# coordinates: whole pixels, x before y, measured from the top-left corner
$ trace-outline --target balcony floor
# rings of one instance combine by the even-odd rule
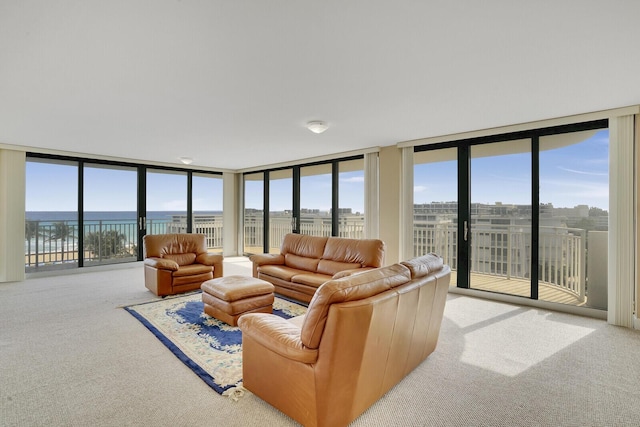
[[[530,297],[530,281],[522,279],[508,279],[504,277],[475,273],[471,273],[471,288],[474,289],[488,291],[526,297]],[[577,306],[585,306],[587,301],[580,302],[579,298],[568,292],[557,287],[548,284],[540,283],[539,288],[539,300]],[[452,270],[451,282],[451,286],[455,286],[457,282],[457,272]]]

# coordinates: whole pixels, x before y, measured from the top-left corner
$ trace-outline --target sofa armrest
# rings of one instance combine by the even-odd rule
[[[154,257],[146,258],[145,257],[144,264],[158,269],[176,271],[179,269],[179,265],[175,261],[167,259],[160,258]]]
[[[205,253],[201,253],[197,255],[195,262],[204,265],[213,266],[213,278],[218,278],[223,276],[223,259],[224,259],[222,254]]]
[[[242,331],[243,335],[243,339],[249,337],[269,350],[274,352],[285,358],[302,363],[311,364],[316,362],[319,350],[306,348],[302,343],[300,337],[301,331],[300,327],[287,320],[275,315],[260,313],[252,313],[241,316],[238,320],[238,325]]]
[[[248,257],[252,261],[253,267],[253,277],[258,277],[257,268],[262,265],[285,265],[285,260],[284,255],[280,254],[255,254]]]

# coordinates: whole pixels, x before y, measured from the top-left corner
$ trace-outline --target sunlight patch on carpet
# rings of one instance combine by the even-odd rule
[[[464,339],[464,348],[459,360],[464,363],[482,368],[510,377],[518,375],[552,357],[566,357],[563,353],[568,347],[593,332],[593,329],[566,322],[567,317],[550,312],[488,301],[472,300],[460,298],[447,302],[449,314],[445,316],[459,327]]]

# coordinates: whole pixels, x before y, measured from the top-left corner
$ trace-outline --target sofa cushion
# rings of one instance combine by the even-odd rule
[[[331,276],[341,271],[359,268],[362,267],[360,263],[349,263],[324,259],[319,261],[316,272],[323,274]]]
[[[196,259],[196,253],[184,253],[182,254],[170,254],[164,255],[163,259],[168,259],[176,262],[180,266],[184,266],[189,265],[194,263]]]
[[[296,269],[289,267],[281,265],[263,265],[258,268],[258,270],[261,274],[265,274],[274,277],[287,281],[291,281],[291,278],[296,275],[308,273],[307,271]]]
[[[178,277],[187,276],[206,273],[211,273],[214,269],[210,266],[199,264],[192,264],[188,265],[181,266],[177,271],[172,272],[173,277]]]
[[[289,267],[312,272],[316,272],[317,267],[320,260],[316,258],[310,258],[297,255],[290,253],[285,254],[285,265]]]
[[[335,237],[331,237],[327,240],[322,257],[324,259],[347,263],[358,264],[362,266],[381,267],[384,260],[384,242],[377,239],[350,239]]]
[[[390,266],[369,271],[340,279],[328,281],[318,288],[309,305],[301,333],[301,340],[306,347],[314,349],[319,347],[320,342],[331,304],[363,299],[387,291],[411,280],[411,274],[408,268],[400,264],[395,264]]]
[[[321,258],[324,252],[326,243],[328,238],[326,237],[304,235],[291,233],[286,235],[284,238],[281,249],[281,253],[285,255],[289,253],[310,258]]]
[[[291,278],[291,282],[296,283],[312,286],[317,288],[318,287],[329,280],[331,280],[331,276],[323,274],[313,273],[306,274],[300,274],[296,275]]]

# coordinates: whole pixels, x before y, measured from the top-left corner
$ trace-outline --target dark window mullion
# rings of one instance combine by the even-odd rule
[[[300,166],[294,166],[293,169],[292,196],[293,206],[293,226],[292,233],[300,233],[300,222],[301,224],[300,215],[300,183],[301,177],[300,170]]]
[[[263,253],[269,253],[269,208],[269,171],[265,171],[263,179]]]
[[[193,181],[193,174],[190,170],[187,173],[187,228],[186,233],[193,233],[193,201],[192,197]]]
[[[146,167],[141,165],[137,167],[138,174],[137,172],[138,185],[137,189],[138,199],[138,252],[137,257],[138,261],[143,261],[144,257],[143,245],[144,237],[146,233]]]
[[[84,253],[85,255],[84,246],[84,196],[83,198],[84,190],[84,161],[80,160],[78,163],[78,233],[78,266],[79,268],[83,267],[84,263]]]
[[[458,146],[458,236],[457,240],[458,244],[457,288],[470,288],[470,252],[471,234],[470,211],[470,148],[468,144],[462,144]],[[465,241],[465,234],[468,236]]]
[[[339,236],[339,161],[333,161],[332,164],[332,236]]]
[[[539,210],[540,206],[539,199],[539,147],[539,136],[535,135],[532,139],[531,145],[532,159],[532,208],[531,231],[531,263],[530,267],[531,275],[531,289],[530,298],[535,300],[539,299],[538,278],[539,254]]]

